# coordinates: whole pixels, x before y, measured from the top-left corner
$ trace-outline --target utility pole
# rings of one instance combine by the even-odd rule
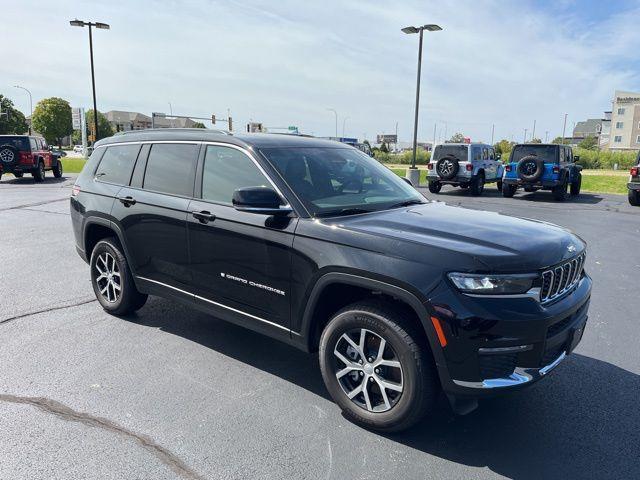
[[[437,122],[434,122],[434,128],[433,139],[433,143],[432,148],[434,148],[436,143],[436,138]]]
[[[335,137],[337,140],[338,136],[338,115],[336,110],[332,108],[327,108],[327,110],[331,111],[334,113],[335,117]]]
[[[526,127],[524,130],[524,138],[523,143],[526,143],[527,133],[528,129]]]
[[[536,122],[535,118],[533,123],[532,138],[532,142],[535,137]]]
[[[397,152],[398,148],[398,123],[396,120],[395,127],[395,138],[396,136],[395,149]]]
[[[563,146],[565,142],[565,138],[566,124],[568,114],[565,113],[564,118],[563,130],[562,137],[562,144]]]
[[[548,143],[548,139],[549,131],[545,131],[545,143]]]
[[[491,145],[495,144],[494,143],[495,124],[492,124],[491,142]]]

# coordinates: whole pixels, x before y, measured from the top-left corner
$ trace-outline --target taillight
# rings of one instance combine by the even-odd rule
[[[510,172],[512,171],[512,167],[510,164],[508,166],[507,164],[505,168],[506,172]]]
[[[428,170],[433,170],[433,166],[434,167],[432,163],[429,163],[427,166]]]
[[[631,176],[633,176],[634,177],[639,175],[640,169],[639,167],[632,167],[630,171]]]
[[[467,164],[466,167],[466,171],[472,171],[473,169],[473,165],[471,164]]]
[[[554,174],[558,174],[560,170],[559,166],[554,166],[553,168],[553,172]]]
[[[30,152],[26,152],[22,151],[19,154],[19,159],[20,163],[24,164],[33,163],[33,156]]]
[[[72,197],[76,197],[80,192],[81,190],[80,186],[76,185],[75,184],[72,188],[72,191],[71,195]]]

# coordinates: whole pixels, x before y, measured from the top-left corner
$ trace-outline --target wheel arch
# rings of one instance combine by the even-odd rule
[[[85,222],[83,230],[83,247],[88,261],[91,258],[91,254],[96,244],[102,239],[110,237],[116,237],[122,248],[125,257],[129,263],[129,267],[133,273],[126,244],[122,232],[116,223],[106,218],[93,216],[88,218]]]
[[[382,298],[394,303],[400,308],[406,309],[405,313],[412,316],[418,324],[420,332],[424,334],[423,340],[427,342],[427,346],[433,356],[434,362],[441,378],[443,377],[444,356],[435,331],[430,320],[431,314],[427,306],[423,304],[415,293],[403,287],[372,278],[350,273],[338,272],[329,272],[320,277],[315,284],[309,296],[304,311],[300,333],[291,333],[300,336],[300,340],[307,351],[312,352],[317,351],[321,333],[333,313],[354,301],[366,298]],[[340,301],[327,303],[325,300],[338,289],[340,293]],[[354,299],[352,293],[358,293],[362,294]]]

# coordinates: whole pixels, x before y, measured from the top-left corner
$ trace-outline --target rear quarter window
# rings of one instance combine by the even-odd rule
[[[140,149],[140,145],[116,145],[107,147],[101,159],[95,174],[96,178],[102,181],[120,185],[128,185],[137,156]]]

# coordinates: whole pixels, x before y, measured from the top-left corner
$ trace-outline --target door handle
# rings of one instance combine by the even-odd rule
[[[197,219],[200,223],[206,224],[216,219],[216,216],[208,211],[204,210],[206,211],[195,211],[191,212],[193,217]]]
[[[118,197],[118,200],[126,207],[128,207],[135,204],[137,202],[136,201],[133,197],[129,196],[125,196],[127,197]]]

